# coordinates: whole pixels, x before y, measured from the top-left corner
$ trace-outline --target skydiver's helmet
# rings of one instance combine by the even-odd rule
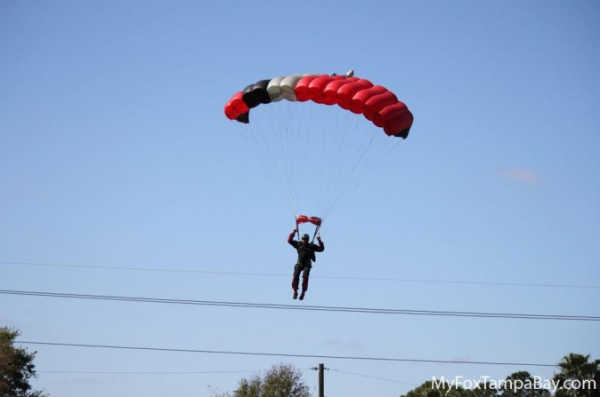
[[[302,240],[304,243],[308,243],[309,241],[309,235],[307,234],[303,234],[302,239]]]

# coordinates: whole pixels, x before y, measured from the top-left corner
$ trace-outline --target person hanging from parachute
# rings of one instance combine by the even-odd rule
[[[293,300],[298,298],[298,292],[300,275],[302,272],[302,288],[299,299],[303,300],[308,289],[309,277],[312,266],[312,262],[316,262],[316,252],[323,252],[325,248],[324,244],[320,236],[319,230],[321,223],[321,219],[317,217],[307,217],[299,214],[296,218],[296,227],[289,235],[287,241],[293,247],[297,250],[298,256],[294,268],[292,280]],[[310,236],[305,233],[299,241],[294,239],[295,234],[299,235],[298,225],[305,222],[311,222],[317,226],[315,233],[318,244],[314,244],[314,237],[312,242],[310,242]]]
[[[295,118],[295,106],[290,106],[288,114],[276,116],[261,124],[260,113],[256,113],[259,123],[252,123],[261,127],[258,135],[265,138],[255,140],[264,145],[265,158],[273,160],[273,167],[267,167],[269,175],[281,178],[280,193],[292,203],[294,214],[296,201],[301,195],[299,182],[306,173],[295,171],[306,169],[300,164],[319,152],[316,145],[308,150],[308,139],[303,135],[305,125],[321,137],[332,137],[321,141],[323,148],[328,147],[331,151],[322,150],[322,160],[332,160],[333,167],[326,167],[331,173],[323,172],[325,161],[313,163],[322,165],[320,169],[323,201],[327,206],[318,213],[324,218],[332,208],[377,157],[377,151],[372,152],[375,156],[367,156],[367,149],[387,149],[387,145],[374,145],[375,140],[368,135],[368,139],[360,140],[366,135],[354,134],[350,124],[340,123],[340,128],[326,128],[321,125],[313,127],[310,122],[313,118],[309,117],[305,120]],[[355,76],[351,69],[346,75],[330,74],[297,74],[260,80],[235,93],[225,105],[224,112],[227,118],[246,125],[250,124],[250,112],[259,106],[284,101],[294,103],[311,102],[315,104],[339,108],[349,114],[362,115],[367,121],[366,126],[374,129],[377,135],[407,139],[414,119],[405,103],[398,99],[395,93],[383,86],[374,84],[369,80]],[[303,299],[307,290],[310,271],[316,258],[315,253],[324,251],[324,245],[319,233],[321,218],[296,215],[296,227],[288,237],[288,243],[298,251],[298,257],[292,278],[293,298],[298,299],[299,277],[303,273],[302,289],[299,298]],[[299,223],[312,222],[316,227],[312,243],[307,233],[300,238]],[[323,123],[327,120],[338,121],[337,117],[323,118]],[[347,150],[350,156],[342,156],[342,149]],[[352,163],[343,163],[343,159],[354,159]],[[358,150],[354,150],[353,143],[360,144],[356,146]],[[273,135],[266,135],[271,130]],[[248,134],[248,139],[255,134]],[[318,244],[313,243],[316,237]]]

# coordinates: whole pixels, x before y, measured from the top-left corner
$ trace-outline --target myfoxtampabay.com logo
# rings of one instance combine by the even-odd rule
[[[500,380],[494,379],[490,376],[485,375],[475,379],[467,379],[462,376],[456,376],[453,378],[446,378],[442,376],[439,378],[432,376],[431,389],[445,390],[447,395],[450,391],[459,389],[459,388],[471,390],[478,389],[487,390],[491,389],[500,390],[511,390],[515,392],[521,390],[538,390],[545,389],[550,391],[554,394],[559,388],[570,390],[596,390],[597,386],[596,381],[592,379],[583,380],[573,379],[568,379],[561,382],[536,376],[528,379],[506,379]]]

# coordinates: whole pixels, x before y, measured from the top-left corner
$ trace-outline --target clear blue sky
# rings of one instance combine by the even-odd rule
[[[600,4],[596,1],[179,1],[0,1],[0,289],[7,290],[294,305],[600,316],[600,120],[597,113],[600,102]],[[442,317],[260,309],[64,299],[0,294],[0,324],[19,328],[22,341],[321,356],[326,358],[118,350],[26,345],[38,353],[36,387],[61,397],[198,395],[235,390],[237,381],[281,362],[295,364],[316,395],[317,374],[309,368],[326,364],[326,393],[329,397],[353,395],[395,397],[436,376],[501,379],[520,369],[548,379],[555,368],[516,366],[489,366],[336,359],[329,356],[554,364],[571,351],[600,358],[599,322]],[[240,125],[225,118],[222,107],[233,93],[259,79],[296,73],[344,73],[349,69],[399,93],[416,117],[412,131],[336,209],[321,230],[327,248],[314,266],[308,300],[293,302],[289,284],[295,253],[284,241],[294,224],[290,212],[240,133]]]

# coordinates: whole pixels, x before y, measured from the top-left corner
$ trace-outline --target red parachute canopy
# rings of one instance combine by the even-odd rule
[[[357,114],[361,114],[368,120],[378,127],[382,128],[387,135],[399,137],[405,139],[408,135],[414,119],[412,114],[404,103],[398,100],[396,95],[383,86],[375,85],[368,80],[355,77],[334,75],[294,75],[278,77],[268,80],[262,80],[248,86],[242,91],[236,93],[226,104],[224,108],[225,115],[230,119],[249,124],[249,111],[260,104],[266,104],[284,99],[301,102],[312,101],[319,104],[330,105],[336,105]]]

